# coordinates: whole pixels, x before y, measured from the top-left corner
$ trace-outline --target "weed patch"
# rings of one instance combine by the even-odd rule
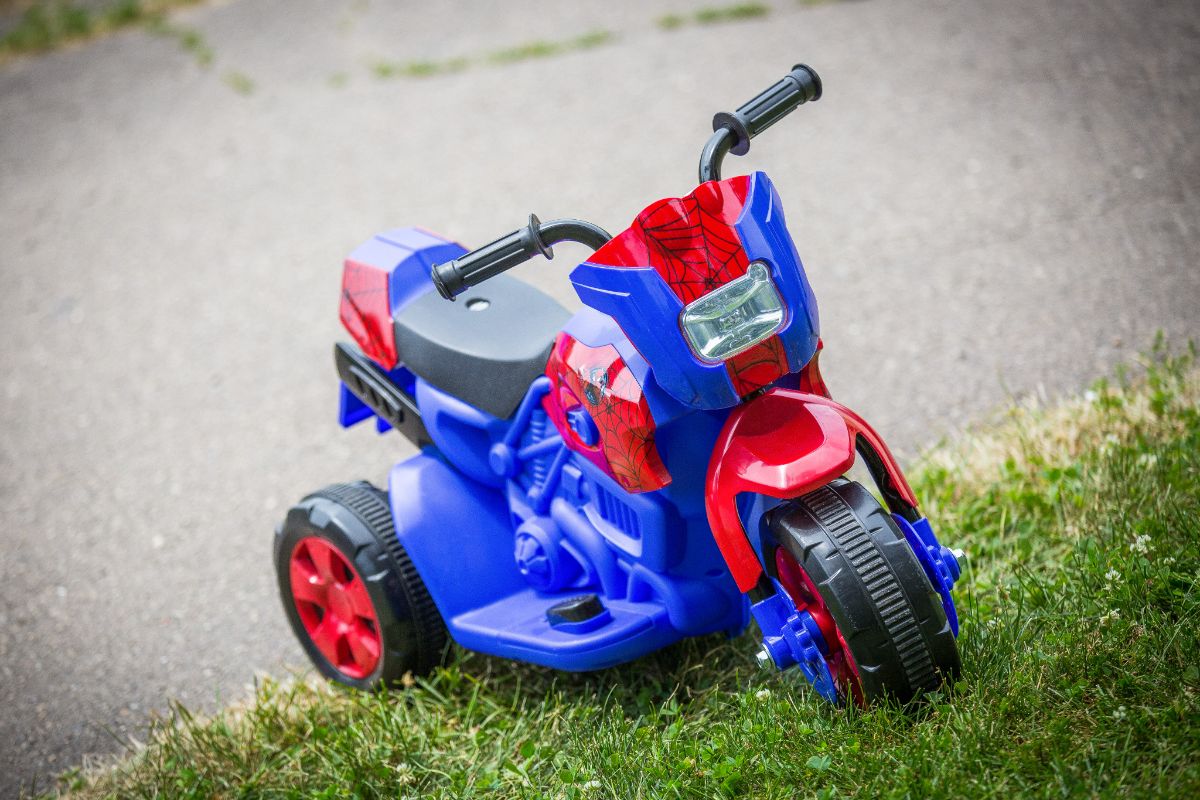
[[[0,40],[0,60],[15,56],[44,52],[128,27],[161,23],[166,12],[174,8],[196,4],[199,0],[118,0],[103,6],[77,4],[68,0],[44,0],[35,3],[25,10],[15,25]]]

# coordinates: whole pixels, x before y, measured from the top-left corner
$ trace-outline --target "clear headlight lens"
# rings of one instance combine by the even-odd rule
[[[785,323],[785,308],[765,263],[756,260],[750,266],[746,274],[688,304],[680,314],[680,323],[690,347],[699,359],[708,363],[719,363],[748,349],[775,334]]]

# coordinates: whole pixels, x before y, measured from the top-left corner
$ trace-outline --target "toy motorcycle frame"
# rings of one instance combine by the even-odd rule
[[[734,113],[717,115],[700,163],[700,186],[690,194],[656,202],[616,237],[582,220],[538,220],[475,251],[415,227],[377,235],[345,261],[340,318],[359,346],[335,346],[343,427],[374,417],[380,433],[394,427],[421,449],[391,469],[386,493],[364,482],[329,486],[295,505],[275,534],[275,559],[285,614],[316,667],[331,680],[367,689],[436,667],[447,654],[447,636],[468,649],[568,670],[595,670],[623,663],[687,637],[719,632],[738,636],[754,618],[762,634],[761,664],[801,670],[821,696],[831,701],[908,700],[958,675],[957,619],[950,591],[960,569],[953,554],[938,543],[895,459],[866,421],[831,398],[818,370],[818,310],[772,183],[763,172],[720,180],[722,159],[746,153],[751,139],[803,103],[820,99],[821,83],[815,71],[802,64]],[[573,317],[543,293],[501,273],[569,239],[595,249],[569,276],[585,307]],[[862,486],[845,478],[858,453],[876,484],[886,509]]]

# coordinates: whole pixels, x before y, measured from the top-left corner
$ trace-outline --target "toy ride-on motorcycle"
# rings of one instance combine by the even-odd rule
[[[446,658],[448,637],[462,647],[566,670],[595,670],[626,662],[690,636],[743,633],[752,617],[762,634],[761,665],[798,669],[827,701],[909,700],[958,674],[957,621],[950,590],[960,571],[954,555],[939,544],[901,470],[878,434],[854,412],[832,400],[818,370],[819,332],[816,301],[785,223],[780,197],[764,172],[721,179],[722,158],[746,153],[752,138],[822,91],[817,73],[803,64],[735,112],[717,114],[700,162],[700,185],[688,195],[654,202],[615,238],[594,224],[572,219],[543,222],[531,215],[526,226],[473,251],[417,227],[388,231],[365,242],[345,261],[340,316],[357,345],[336,345],[342,426],[374,418],[380,432],[395,427],[420,449],[391,469],[386,492],[362,481],[317,490],[291,509],[276,533],[274,552],[284,609],[305,650],[323,675],[351,687],[372,688],[429,670]],[[595,249],[569,276],[585,308],[573,316],[534,287],[500,274],[567,240]],[[884,501],[845,477],[858,454]]]

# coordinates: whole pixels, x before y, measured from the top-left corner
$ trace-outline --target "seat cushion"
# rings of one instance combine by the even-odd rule
[[[398,313],[394,321],[396,345],[400,361],[414,373],[438,388],[480,409],[503,419],[513,414],[532,381],[544,371],[555,337],[570,316],[566,309],[540,290],[506,275],[499,275],[461,295],[455,303],[446,301],[433,291],[413,300]]]

